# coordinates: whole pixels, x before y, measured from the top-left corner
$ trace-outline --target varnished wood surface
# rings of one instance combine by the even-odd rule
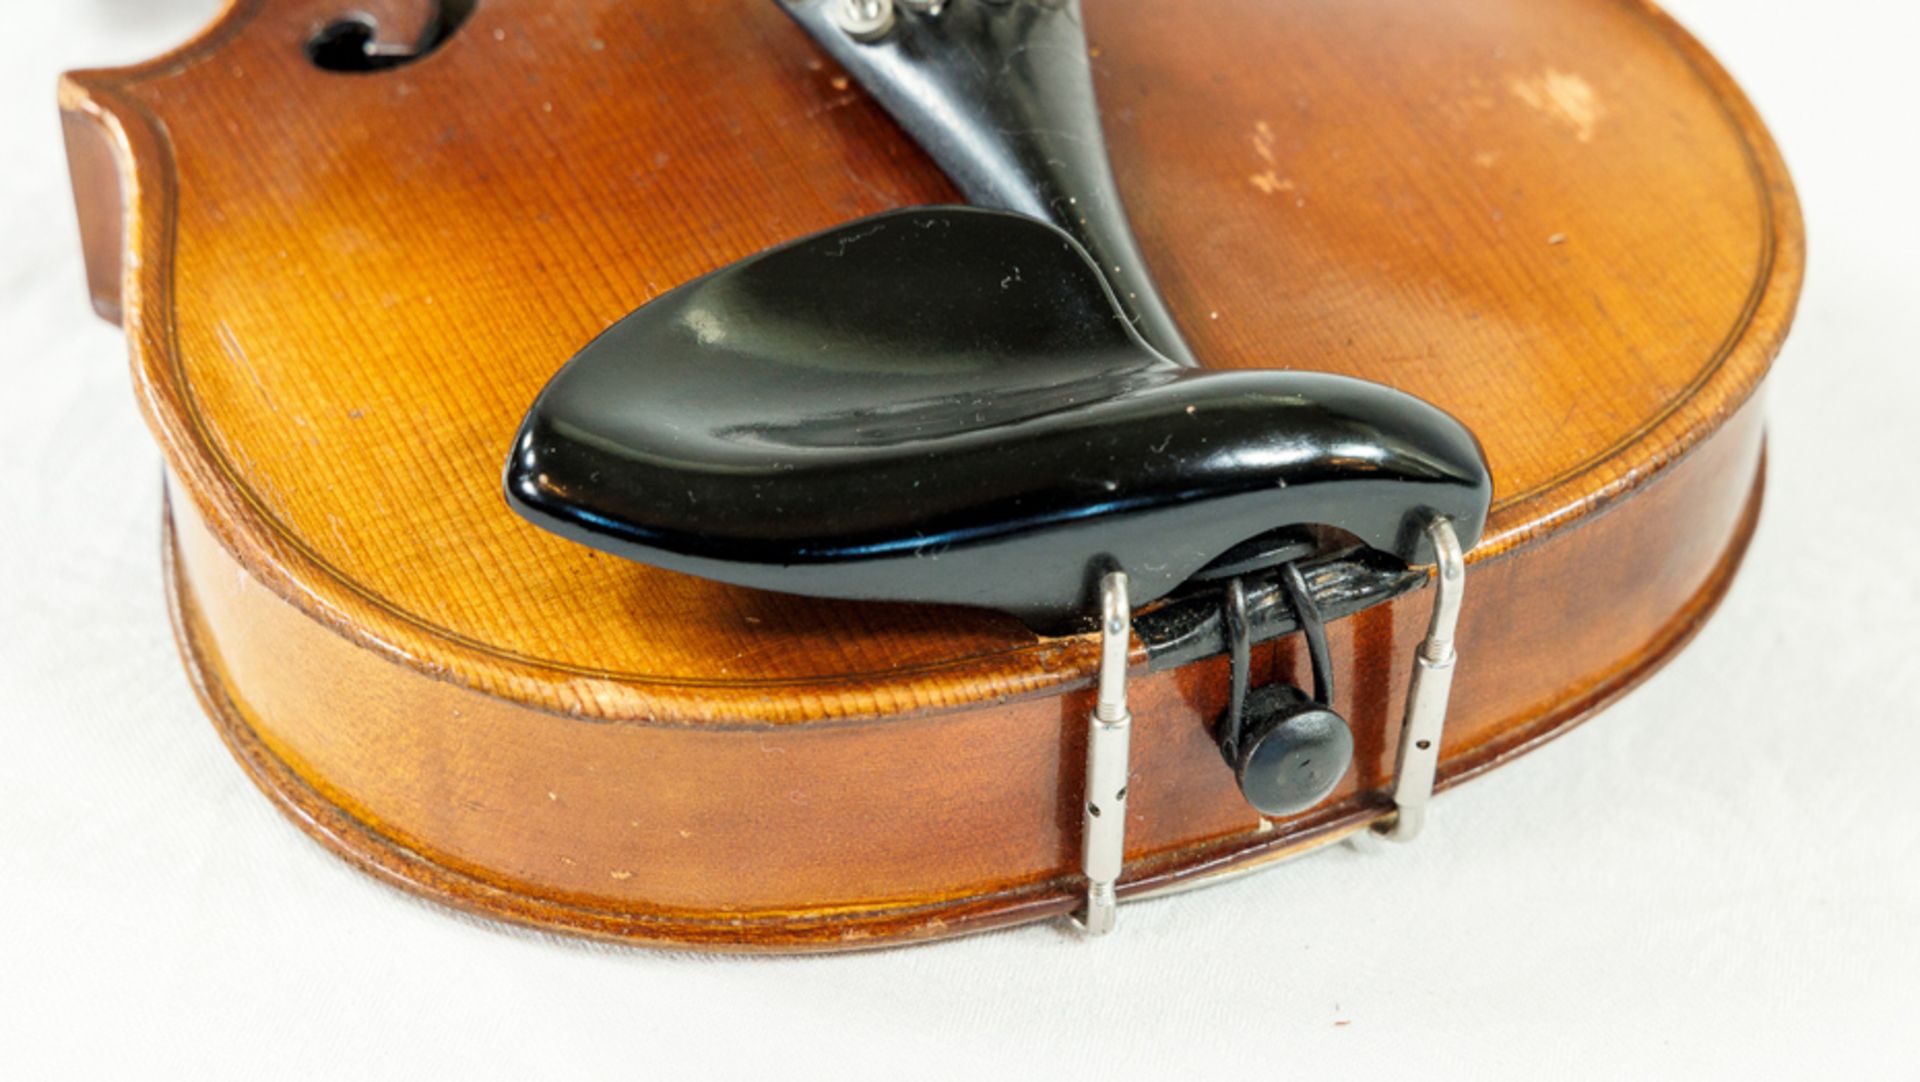
[[[495,489],[512,428],[540,385],[577,346],[647,297],[768,245],[888,206],[954,199],[932,165],[766,1],[684,5],[490,0],[431,57],[384,73],[344,76],[312,68],[298,46],[339,0],[239,0],[198,40],[145,66],[72,75],[61,88],[97,306],[126,322],[141,401],[172,466],[187,640],[226,719],[285,769],[254,773],[297,805],[297,788],[371,833],[355,855],[402,850],[515,896],[669,922],[633,933],[689,941],[741,914],[887,910],[884,935],[928,934],[902,912],[1024,889],[1058,899],[1078,823],[1070,808],[1079,703],[1046,694],[1085,684],[1094,656],[1085,640],[1040,640],[1006,618],[967,610],[820,602],[740,590],[600,557],[535,530],[508,512]],[[1760,439],[1753,394],[1786,332],[1803,262],[1797,209],[1777,152],[1725,73],[1661,14],[1626,0],[1367,0],[1338,4],[1088,2],[1089,40],[1116,168],[1146,254],[1199,355],[1211,366],[1303,366],[1374,378],[1435,401],[1476,430],[1494,467],[1497,508],[1475,560],[1460,697],[1447,739],[1451,772],[1580,714],[1598,693],[1643,672],[1689,628],[1733,560]],[[1382,780],[1399,680],[1425,603],[1413,598],[1342,629],[1339,649],[1372,690],[1352,707],[1362,755],[1346,804],[1274,829],[1249,820],[1204,733],[1224,686],[1214,666],[1143,682],[1134,855],[1177,864],[1200,845],[1247,853],[1355,815]],[[606,845],[566,865],[553,840]],[[994,778],[995,806],[953,787]],[[802,786],[774,767],[800,756],[810,762]],[[540,911],[522,917],[619,933]],[[761,750],[772,733],[808,749]]]
[[[746,727],[629,725],[558,716],[440,681],[395,682],[386,662],[298,613],[240,569],[190,512],[176,505],[170,531],[177,625],[199,691],[241,761],[299,822],[354,861],[432,896],[490,914],[592,934],[728,949],[828,949],[945,935],[1064,911],[1076,900],[1087,691],[888,722]],[[1501,559],[1481,568],[1459,632],[1464,657],[1442,746],[1441,785],[1451,784],[1565,730],[1661,665],[1697,628],[1730,581],[1758,513],[1760,429],[1756,402],[1703,450],[1614,514],[1556,537],[1526,559]],[[1225,659],[1137,679],[1127,848],[1132,891],[1318,845],[1382,814],[1410,651],[1425,625],[1425,597],[1416,593],[1334,625],[1329,636],[1343,713],[1354,726],[1356,767],[1327,802],[1301,818],[1268,822],[1244,804],[1208,732],[1227,697]],[[1255,676],[1305,682],[1304,661],[1291,640],[1256,650]],[[1661,552],[1652,564],[1611,558],[1630,543]]]

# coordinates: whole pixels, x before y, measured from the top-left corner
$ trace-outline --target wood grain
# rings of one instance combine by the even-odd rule
[[[543,382],[578,345],[651,295],[771,244],[890,206],[955,199],[938,171],[768,3],[490,2],[423,61],[367,76],[317,71],[300,52],[305,36],[344,9],[336,0],[239,0],[198,40],[145,66],[70,75],[61,88],[96,306],[126,323],[141,402],[172,467],[182,636],[211,708],[255,776],[336,846],[415,885],[495,913],[601,934],[729,946],[819,946],[934,933],[1059,909],[1077,840],[1075,755],[1092,643],[1036,637],[1006,617],[963,609],[822,602],[742,590],[608,559],[537,531],[504,508],[496,478],[517,420]],[[1196,351],[1209,366],[1308,366],[1387,382],[1446,407],[1479,434],[1495,471],[1497,507],[1475,566],[1445,768],[1456,777],[1571,721],[1651,668],[1695,626],[1730,572],[1746,532],[1761,437],[1756,391],[1787,330],[1803,264],[1798,210],[1779,157],[1751,109],[1710,57],[1654,9],[1611,0],[1361,0],[1340,4],[1092,2],[1093,62],[1117,172],[1144,249]],[[1386,776],[1398,685],[1426,603],[1419,594],[1340,627],[1362,763],[1333,806],[1267,825],[1242,806],[1205,733],[1225,691],[1216,662],[1142,681],[1131,877],[1142,882],[1302,843],[1370,815]]]

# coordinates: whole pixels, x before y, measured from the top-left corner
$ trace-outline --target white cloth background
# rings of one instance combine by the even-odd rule
[[[162,607],[157,545],[159,461],[133,405],[119,333],[89,315],[53,102],[58,69],[144,59],[212,17],[216,0],[8,0],[0,45],[0,573],[0,1077],[744,1077],[1269,1075],[1276,1077],[1920,1077],[1920,469],[1920,249],[1911,7],[1858,0],[1676,0],[1671,6],[1743,80],[1782,143],[1806,203],[1813,260],[1797,328],[1771,385],[1771,489],[1758,541],[1721,612],[1684,656],[1593,724],[1441,800],[1430,833],[1415,846],[1367,855],[1342,847],[1246,881],[1126,909],[1118,936],[1090,945],[1045,925],[919,948],[822,959],[743,960],[622,949],[527,933],[452,914],[356,874],[280,818],[230,760],[181,676]]]

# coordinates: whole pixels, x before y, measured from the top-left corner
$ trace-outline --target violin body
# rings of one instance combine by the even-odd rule
[[[70,74],[60,90],[96,309],[126,326],[138,398],[168,463],[167,570],[177,639],[198,694],[244,769],[306,832],[395,884],[494,917],[596,936],[721,949],[817,950],[935,937],[1065,913],[1077,902],[1086,730],[1100,643],[1091,633],[1045,635],[987,608],[793,597],[626,562],[532,528],[500,498],[500,464],[522,414],[565,359],[640,303],[761,250],[889,208],[963,201],[936,165],[772,3],[488,0],[414,61],[359,73],[325,70],[309,54],[316,32],[352,8],[404,40],[436,7],[407,0],[238,0],[179,51],[135,67]],[[1114,172],[1145,257],[1196,354],[1212,369],[1310,367],[1385,383],[1438,405],[1473,430],[1492,470],[1493,504],[1476,547],[1438,773],[1443,788],[1508,760],[1588,717],[1674,656],[1724,593],[1757,520],[1763,472],[1762,382],[1790,324],[1804,260],[1797,204],[1777,150],[1729,76],[1671,20],[1639,0],[1362,0],[1342,4],[1096,0],[1086,8],[1088,50]],[[1278,860],[1378,819],[1427,591],[1416,590],[1327,626],[1355,763],[1326,802],[1297,817],[1265,818],[1243,802],[1209,730],[1228,702],[1227,657],[1151,672],[1137,649],[1123,898]],[[1291,635],[1256,647],[1255,672],[1303,681],[1305,648]]]

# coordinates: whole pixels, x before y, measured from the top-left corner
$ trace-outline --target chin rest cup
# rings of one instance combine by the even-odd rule
[[[822,597],[968,604],[1005,610],[1046,631],[1076,627],[1092,610],[1101,572],[1125,570],[1136,606],[1163,596],[1239,542],[1295,524],[1334,526],[1409,563],[1430,562],[1425,522],[1446,515],[1466,547],[1481,533],[1492,487],[1475,438],[1449,415],[1407,394],[1353,378],[1290,370],[1207,370],[1180,366],[1149,349],[1123,318],[1099,271],[1065,232],[1027,217],[968,207],[919,207],[875,215],[751,257],[683,285],[635,310],[584,348],[548,383],[522,424],[505,471],[505,493],[515,511],[561,536],[628,559],[744,586]]]

